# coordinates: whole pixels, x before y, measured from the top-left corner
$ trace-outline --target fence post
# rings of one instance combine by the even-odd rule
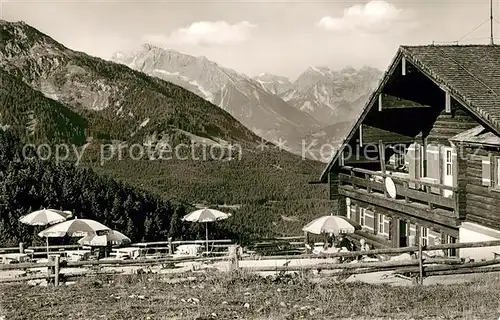
[[[59,286],[59,282],[60,264],[60,255],[56,255],[54,261],[54,284],[55,286]]]
[[[419,239],[419,246],[418,248],[419,252],[418,256],[419,262],[419,280],[418,282],[421,286],[423,283],[423,278],[424,274],[423,265],[423,256],[422,239]]]
[[[168,240],[168,254],[171,255],[172,255],[173,252],[172,247],[172,237],[169,237]]]
[[[231,257],[231,269],[234,270],[238,270],[239,268],[239,247],[238,245],[234,245],[232,248]]]
[[[55,256],[53,255],[48,255],[48,257],[47,261],[49,264],[49,266],[47,268],[47,282],[49,285],[52,281],[53,276],[55,272],[54,268],[55,266]]]
[[[25,243],[21,242],[19,244],[19,253],[22,254],[24,253],[24,244]]]

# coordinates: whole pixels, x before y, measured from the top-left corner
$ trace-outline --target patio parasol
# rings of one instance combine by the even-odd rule
[[[82,245],[95,246],[106,246],[109,244],[116,245],[120,245],[131,242],[131,239],[126,236],[120,232],[115,230],[112,230],[102,235],[94,234],[90,234],[79,240],[78,239],[78,243]]]
[[[188,221],[192,222],[205,223],[206,225],[206,250],[208,254],[208,222],[213,222],[229,218],[232,215],[229,213],[225,213],[214,209],[204,208],[205,209],[200,209],[192,212],[182,218],[183,221]]]
[[[71,211],[64,211],[53,209],[44,209],[39,210],[35,211],[21,217],[19,220],[21,223],[33,226],[44,226],[62,222],[73,215]],[[46,237],[47,256],[49,252],[49,248],[48,237]]]
[[[330,233],[337,235],[343,233],[354,233],[355,230],[360,230],[362,226],[346,217],[337,215],[329,215],[327,216],[323,216],[313,220],[305,226],[304,226],[302,230],[311,233],[315,234]]]

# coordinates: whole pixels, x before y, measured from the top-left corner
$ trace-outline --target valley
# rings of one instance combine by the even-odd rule
[[[11,241],[35,241],[31,233],[16,237],[20,227],[15,222],[18,217],[40,206],[71,207],[82,215],[101,219],[113,227],[126,230],[134,240],[156,240],[171,236],[182,238],[193,237],[204,231],[195,226],[184,226],[180,220],[181,215],[195,204],[212,205],[241,205],[226,209],[234,213],[235,218],[221,223],[220,236],[237,238],[241,241],[264,237],[298,234],[303,223],[334,208],[328,198],[326,185],[311,185],[320,174],[328,155],[307,160],[300,156],[301,143],[312,140],[316,143],[330,142],[342,136],[350,122],[346,121],[327,126],[299,108],[288,103],[281,95],[293,89],[297,84],[275,76],[251,78],[220,66],[202,57],[192,57],[176,52],[145,45],[142,51],[133,55],[117,54],[109,61],[71,50],[26,23],[0,21],[0,123],[6,139],[13,142],[3,147],[5,154],[0,172],[3,176],[18,172],[39,172],[40,181],[29,180],[32,187],[19,195],[20,199],[30,198],[29,203],[7,215],[5,210],[17,206],[19,201],[5,196],[0,204],[3,208],[0,227],[4,244]],[[22,154],[27,143],[36,146],[45,145],[51,150],[57,146],[66,144],[82,155],[82,160],[70,155],[62,159],[32,159],[34,154]],[[90,192],[77,195],[75,189],[60,188],[68,183],[67,175],[87,176]],[[123,147],[146,150],[139,159],[130,156],[118,157],[112,152]],[[165,149],[172,150],[183,145],[190,146],[183,158],[162,158]],[[134,205],[137,211],[120,207],[119,200],[135,193],[126,205]],[[206,153],[214,148],[220,152],[238,150],[237,157]],[[20,184],[27,181],[13,177],[12,182],[4,181],[1,188],[8,188],[8,183]],[[129,218],[117,219],[116,214],[122,210],[129,210]],[[267,83],[277,79],[286,86],[270,88]],[[19,161],[17,169],[8,165],[13,161]],[[274,141],[279,138],[285,138],[284,146]],[[147,229],[152,223],[161,229]],[[110,192],[108,188],[124,190]],[[49,191],[37,192],[39,188]]]
[[[303,159],[258,136],[222,108],[177,85],[118,64],[68,49],[53,39],[25,23],[0,21],[0,78],[2,85],[0,92],[0,122],[5,140],[12,142],[3,146],[4,154],[0,175],[12,177],[2,181],[2,189],[25,184],[25,191],[1,199],[1,241],[4,245],[18,241],[37,241],[32,232],[16,223],[18,217],[42,206],[73,208],[80,215],[101,220],[113,227],[126,231],[132,239],[160,240],[168,236],[188,238],[203,232],[196,226],[185,226],[179,219],[195,203],[208,205],[241,204],[240,208],[227,208],[235,213],[235,219],[222,222],[218,231],[222,236],[237,238],[244,241],[265,236],[287,235],[300,232],[300,224],[333,208],[327,196],[327,186],[308,184],[318,177],[323,167],[322,162]],[[238,158],[206,159],[159,159],[159,153],[166,147],[175,147],[184,144],[192,145],[194,154],[200,155],[209,146],[240,147],[241,153]],[[34,154],[22,154],[27,143],[35,146],[46,145],[49,149],[64,144],[74,147],[83,155],[81,163],[71,156],[60,159],[33,159]],[[149,147],[153,152],[139,159],[109,157],[105,152],[123,145]],[[295,110],[289,114],[311,119],[291,107],[255,82],[250,82],[265,96],[277,100],[283,108]],[[127,210],[129,218],[118,219],[116,213]],[[78,193],[76,188],[87,188],[88,192]],[[24,180],[33,175],[40,179]],[[118,201],[133,207],[124,208]],[[300,219],[286,219],[297,215]],[[19,206],[19,201],[29,204]],[[18,162],[14,168],[10,162]]]

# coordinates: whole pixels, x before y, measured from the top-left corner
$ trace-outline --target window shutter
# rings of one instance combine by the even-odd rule
[[[436,179],[438,184],[440,181],[440,174],[439,170],[440,164],[441,159],[440,158],[439,146],[432,145],[428,145],[427,148],[426,154],[427,160],[427,177],[431,178]],[[432,192],[439,193],[439,188],[432,188]]]
[[[452,166],[453,182],[453,186],[458,186],[458,162],[457,151],[454,149],[452,152]]]
[[[346,214],[347,218],[350,218],[351,210],[351,202],[350,198],[346,197],[345,202],[346,200]]]
[[[409,229],[409,235],[411,235],[415,236],[416,234],[416,230],[417,226],[414,224],[410,224]]]
[[[420,146],[416,143],[414,143],[409,146],[406,158],[406,162],[408,167],[409,177],[409,178],[414,179],[419,179],[420,177]],[[416,187],[414,183],[409,183],[409,187],[411,188],[415,188]]]
[[[482,185],[485,186],[491,186],[491,168],[490,157],[488,156],[484,156],[481,161],[482,163]]]

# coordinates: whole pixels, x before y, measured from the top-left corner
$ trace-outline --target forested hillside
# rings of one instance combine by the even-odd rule
[[[188,203],[177,200],[168,200],[153,193],[127,185],[97,174],[83,166],[77,167],[71,162],[56,163],[50,160],[31,159],[31,153],[24,159],[21,152],[22,144],[12,133],[0,130],[0,213],[0,246],[14,246],[21,242],[28,244],[42,244],[43,240],[36,235],[44,227],[33,227],[20,224],[18,220],[21,216],[43,207],[70,210],[78,217],[94,219],[129,236],[134,241],[153,241],[164,240],[170,237],[177,239],[191,239],[203,237],[204,233],[203,225],[183,222],[180,218],[195,208]],[[262,185],[255,186],[242,180],[234,179],[227,182],[228,188],[236,188],[231,193],[235,200],[243,200],[244,205],[221,209],[233,213],[233,217],[225,221],[217,222],[210,230],[210,237],[233,239],[242,242],[268,237],[300,234],[300,229],[307,221],[330,210],[332,205],[327,201],[302,199],[302,200],[285,201],[281,199],[292,196],[294,192],[300,192],[301,186],[286,190],[286,194],[282,194],[278,185],[274,185],[276,201],[268,198],[268,188],[261,192]],[[207,204],[210,199],[222,199],[226,193],[218,191],[215,187],[210,192],[201,188],[190,193],[188,189],[190,185],[177,189],[183,180],[174,185],[160,184],[171,193],[184,192],[186,196],[196,196]],[[72,239],[52,239],[53,243],[66,243]],[[147,186],[152,191],[156,191],[153,183]],[[250,197],[244,196],[246,191],[250,192]],[[262,198],[257,200],[258,194],[262,194]],[[138,173],[130,176],[138,178]],[[238,187],[236,183],[241,183],[243,187]],[[303,198],[297,194],[297,199]]]
[[[226,161],[212,160],[173,159],[167,160],[135,160],[127,158],[105,162],[103,166],[95,162],[92,167],[98,172],[142,187],[166,198],[177,198],[192,203],[221,204],[264,203],[268,201],[282,201],[312,199],[328,199],[327,185],[308,184],[311,180],[316,180],[320,175],[323,164],[314,161],[304,160],[287,152],[274,149],[269,149],[262,151],[243,150],[241,157]]]
[[[49,99],[39,92],[33,90],[20,79],[10,75],[4,71],[0,69],[0,127],[4,129],[8,129],[23,140],[38,143],[51,142],[55,143],[64,142],[74,144],[79,146],[86,142],[86,130],[88,126],[87,120],[60,103],[56,101]]]
[[[24,159],[20,151],[20,143],[11,133],[0,131],[0,214],[0,245],[15,245],[19,242],[31,243],[38,240],[36,234],[41,229],[22,225],[17,220],[23,215],[43,207],[71,210],[80,218],[88,218],[97,220],[112,228],[123,231],[135,241],[165,239],[170,229],[170,221],[174,213],[185,214],[186,206],[151,196],[144,192],[109,179],[97,175],[88,169],[76,167],[70,164],[57,164],[51,161],[31,160]]]

